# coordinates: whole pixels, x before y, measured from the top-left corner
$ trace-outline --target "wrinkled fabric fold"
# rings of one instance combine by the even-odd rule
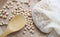
[[[49,33],[53,30],[55,30],[58,35],[60,35],[60,0],[42,0],[36,4],[32,9],[32,14],[33,20],[35,24],[41,31],[45,33]],[[41,16],[38,16],[38,14],[42,13],[46,15],[51,21],[50,23],[44,26],[43,24],[41,25],[40,25],[39,21],[40,23],[39,18],[36,18]],[[41,29],[41,27],[42,27],[42,28]],[[37,15],[36,15],[36,14],[37,14]]]

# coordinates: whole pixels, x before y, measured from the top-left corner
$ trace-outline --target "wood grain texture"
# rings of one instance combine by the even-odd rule
[[[0,10],[4,4],[5,4],[7,0],[0,0]]]

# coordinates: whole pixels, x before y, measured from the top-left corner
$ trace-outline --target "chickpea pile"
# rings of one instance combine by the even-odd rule
[[[22,1],[12,0],[12,1],[8,1],[3,7],[0,11],[0,19],[3,19],[1,20],[0,21],[0,25],[8,25],[8,23],[11,19],[12,18],[16,16],[14,15],[23,14],[24,15],[26,19],[26,23],[23,31],[23,34],[26,34],[27,31],[32,34],[34,34],[34,30],[35,28],[33,24],[32,15],[32,10],[30,8],[26,8],[25,10],[22,4],[24,4],[28,6],[29,7],[30,7],[30,1],[20,2]]]

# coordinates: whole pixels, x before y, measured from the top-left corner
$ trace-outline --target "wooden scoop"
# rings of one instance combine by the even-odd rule
[[[25,23],[25,19],[23,15],[17,15],[13,18],[12,18],[8,25],[6,30],[0,37],[4,37],[13,32],[15,32],[23,28],[24,27],[26,22]]]

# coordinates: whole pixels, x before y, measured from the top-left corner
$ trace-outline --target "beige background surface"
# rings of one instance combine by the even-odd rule
[[[45,34],[41,32],[37,29],[35,25],[34,24],[35,28],[34,32],[35,30],[34,34],[30,34],[27,30],[26,34],[23,34],[24,27],[22,30],[21,30],[17,32],[9,34],[7,37],[47,37],[48,34]],[[6,1],[7,0],[0,0],[0,10],[4,4]],[[36,2],[37,4],[37,0],[31,0],[31,9],[32,7]],[[6,28],[6,26],[1,26],[4,31]]]

